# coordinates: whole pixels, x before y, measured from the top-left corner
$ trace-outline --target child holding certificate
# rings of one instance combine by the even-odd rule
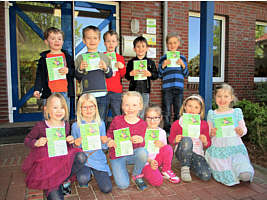
[[[30,148],[31,150],[24,162],[22,167],[24,172],[26,173],[26,184],[28,188],[35,189],[44,190],[48,200],[60,200],[64,199],[64,195],[66,192],[70,193],[70,181],[68,181],[70,177],[78,172],[85,164],[87,157],[80,149],[74,148],[72,146],[74,139],[70,134],[70,130],[69,123],[67,122],[69,114],[66,102],[63,96],[58,93],[54,93],[48,98],[44,107],[44,113],[45,121],[37,122],[29,134],[25,138],[24,144]]]
[[[129,87],[129,91],[136,91],[142,94],[144,104],[143,106],[143,110],[141,111],[140,116],[142,119],[144,116],[144,112],[145,108],[149,105],[150,94],[151,88],[151,80],[156,80],[158,77],[158,72],[154,61],[148,58],[147,57],[148,46],[147,39],[142,36],[138,36],[133,42],[134,50],[136,53],[136,57],[130,60],[127,64],[125,77],[129,82],[130,80]]]
[[[194,174],[202,180],[206,181],[210,179],[211,175],[211,171],[209,166],[204,157],[203,147],[208,148],[211,143],[209,133],[209,127],[207,122],[203,120],[205,113],[205,107],[204,102],[201,96],[197,95],[192,95],[185,99],[180,110],[180,115],[181,117],[172,124],[169,139],[170,144],[176,145],[175,149],[175,153],[176,157],[180,162],[181,168],[181,179],[186,182],[191,182],[192,180],[190,173],[190,169]]]
[[[77,106],[77,121],[72,126],[72,134],[75,139],[75,146],[83,149],[86,154],[88,158],[86,163],[83,167],[77,174],[77,179],[80,187],[88,187],[88,183],[91,179],[91,175],[93,174],[99,187],[102,192],[107,193],[111,192],[112,188],[112,184],[110,179],[111,173],[110,169],[107,163],[106,157],[102,149],[107,149],[107,145],[105,144],[107,140],[106,133],[105,124],[100,118],[97,105],[96,99],[90,94],[83,94],[79,99]]]
[[[243,143],[241,137],[247,133],[247,130],[243,116],[242,110],[239,108],[232,109],[232,105],[235,101],[236,98],[234,94],[233,88],[229,85],[224,83],[218,86],[215,91],[215,101],[218,107],[216,110],[209,110],[207,119],[211,130],[210,133],[212,141],[212,145],[207,150],[205,155],[208,162],[212,170],[212,174],[215,180],[225,185],[230,186],[241,183],[239,181],[252,181],[254,173],[254,170],[250,162],[246,147]]]
[[[54,27],[50,27],[44,32],[45,44],[47,44],[50,50],[41,53],[41,58],[39,59],[36,73],[36,77],[33,96],[37,98],[41,98],[45,100],[54,92],[59,92],[63,95],[67,102],[68,107],[70,110],[70,101],[69,97],[75,97],[74,88],[74,71],[75,71],[73,59],[68,53],[68,52],[62,49],[64,41],[64,32]]]
[[[106,116],[107,98],[108,93],[106,83],[106,78],[110,78],[113,73],[111,67],[111,62],[108,56],[101,52],[98,52],[98,45],[100,44],[101,36],[101,32],[98,27],[90,25],[83,29],[83,42],[87,48],[87,52],[83,54],[78,55],[78,56],[75,60],[75,75],[77,79],[81,82],[81,94],[88,93],[92,94],[96,98],[99,111],[100,118],[104,121]]]
[[[179,183],[180,180],[174,173],[171,169],[171,164],[173,156],[173,150],[171,146],[167,144],[166,132],[159,127],[162,118],[161,113],[161,107],[154,105],[156,106],[151,106],[146,109],[145,114],[145,118],[148,126],[146,130],[145,141],[146,145],[145,146],[149,153],[148,161],[145,166],[143,170],[144,177],[151,185],[156,186],[160,186],[163,182],[163,178],[167,179],[173,183]],[[162,168],[160,173],[159,167],[163,167]]]
[[[110,149],[109,150],[110,161],[112,168],[113,175],[115,182],[120,189],[126,189],[130,184],[128,171],[126,166],[129,164],[133,164],[134,166],[132,174],[132,180],[137,186],[138,190],[144,190],[148,187],[143,180],[143,176],[142,171],[147,161],[148,155],[148,151],[144,148],[145,144],[144,139],[147,125],[145,121],[138,117],[139,112],[143,109],[143,102],[141,94],[135,91],[129,91],[124,93],[122,97],[122,109],[125,114],[117,116],[113,119],[107,132],[107,144]]]

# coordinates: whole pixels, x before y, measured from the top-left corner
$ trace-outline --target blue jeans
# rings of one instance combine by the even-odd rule
[[[84,166],[83,167],[77,174],[77,179],[80,186],[87,185],[88,183],[91,179],[91,174],[93,173],[99,188],[103,193],[107,193],[111,192],[112,188],[112,185],[111,180],[108,174],[108,172],[100,171],[90,167]]]
[[[164,125],[164,130],[165,130],[167,134],[169,134],[171,126],[171,119],[172,111],[172,107],[173,105],[174,119],[173,121],[179,119],[179,111],[183,101],[183,90],[180,90],[176,88],[172,88],[168,89],[163,89],[162,92],[162,106]]]
[[[122,98],[121,100],[122,95],[121,93],[109,92],[108,91],[107,99],[106,116],[106,120],[108,115],[109,109],[111,109],[112,113],[112,117],[114,117],[118,115],[121,115],[121,104]]]
[[[143,102],[143,107],[142,111],[141,111],[139,116],[143,119],[144,119],[144,113],[147,106],[148,108],[149,102],[149,97],[150,99],[149,93],[142,93],[141,96],[142,94]]]
[[[148,155],[148,153],[146,149],[142,147],[134,149],[133,155],[125,156],[115,159],[111,159],[110,161],[112,168],[113,175],[116,185],[121,189],[125,189],[130,185],[129,176],[127,168],[128,163],[129,164],[133,164],[134,166],[133,173],[132,171],[132,176],[135,176],[141,174],[144,167],[147,161]]]
[[[207,162],[204,157],[200,155],[193,152],[193,143],[191,138],[189,137],[183,137],[181,141],[179,142],[178,147],[175,153],[175,154],[177,158],[180,162],[181,166],[186,166],[190,167],[190,168],[194,174],[202,180],[207,181],[211,178],[211,170]]]
[[[101,97],[96,97],[98,108],[100,117],[104,122],[105,120],[106,110],[107,100],[107,96],[103,96]]]

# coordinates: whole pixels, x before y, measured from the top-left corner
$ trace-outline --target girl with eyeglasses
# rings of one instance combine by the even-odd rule
[[[158,153],[152,150],[150,152],[150,147],[146,146],[149,154],[147,162],[143,170],[144,177],[151,185],[156,186],[160,186],[163,182],[163,178],[167,179],[173,183],[179,183],[180,180],[171,169],[171,164],[173,156],[173,150],[171,146],[167,144],[167,139],[165,130],[159,127],[161,120],[162,120],[161,109],[158,105],[153,105],[145,109],[145,119],[147,123],[146,140],[146,144],[150,142],[148,137],[153,137],[157,140],[152,141],[158,150]],[[153,130],[158,130],[154,134]],[[161,167],[161,171],[160,173],[159,167]]]

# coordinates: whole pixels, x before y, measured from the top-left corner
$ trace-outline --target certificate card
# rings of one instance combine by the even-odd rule
[[[109,58],[111,62],[112,71],[114,72],[118,71],[118,68],[115,67],[116,61],[117,63],[116,53],[114,52],[110,53],[106,53],[106,54]]]
[[[198,114],[192,114],[184,113],[182,117],[183,121],[182,124],[183,131],[182,129],[182,135],[186,137],[197,138],[199,138],[200,134],[200,122],[201,124],[200,115]]]
[[[135,60],[134,63],[134,70],[137,70],[139,73],[138,72],[136,76],[134,76],[134,80],[147,80],[147,77],[142,75],[144,74],[143,73],[146,69],[147,71],[147,60]]]
[[[86,69],[86,71],[89,71],[98,70],[99,68],[100,57],[98,53],[84,53],[86,54],[82,54],[83,58],[83,60],[87,62],[88,66]]]
[[[237,136],[235,130],[233,129],[235,129],[233,121],[233,118],[231,117],[225,117],[221,118],[217,118],[213,121],[215,121],[215,128],[217,128],[216,135],[216,137],[233,137]]]
[[[114,130],[114,139],[117,146],[115,149],[116,157],[124,156],[128,155],[132,155],[133,153],[133,148],[132,143],[130,139],[131,138],[130,133],[130,132],[129,128],[124,128],[122,129]]]
[[[98,124],[96,123],[89,123],[87,124],[81,124],[80,127],[80,131],[82,139],[82,148],[84,151],[97,150],[102,148],[101,145],[100,133]]]
[[[170,60],[171,62],[172,63],[166,66],[169,67],[179,67],[181,66],[176,63],[177,61],[177,60],[181,59],[180,58],[180,52],[178,51],[167,51],[167,60]]]
[[[147,18],[146,22],[147,20],[147,25],[146,30],[147,28],[146,32],[149,34],[156,34],[156,19]]]
[[[46,135],[47,139],[48,153],[49,157],[52,157],[66,155],[68,154],[66,141],[65,128],[61,128],[46,128]]]
[[[64,63],[63,56],[60,56],[56,57],[46,58],[47,67],[48,71],[49,81],[59,80],[62,79],[66,79],[66,75],[62,75],[57,71],[60,69],[64,67]]]
[[[151,153],[155,154],[159,153],[159,148],[153,143],[157,140],[159,140],[159,129],[146,129],[145,140],[145,147],[149,153]]]

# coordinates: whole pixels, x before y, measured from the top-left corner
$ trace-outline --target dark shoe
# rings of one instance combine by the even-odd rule
[[[65,182],[61,185],[61,187],[63,195],[67,195],[71,194],[71,182],[69,181]]]
[[[143,180],[143,175],[141,174],[142,175],[133,176],[132,179],[133,181],[136,185],[139,190],[143,191],[147,189],[148,187]]]

